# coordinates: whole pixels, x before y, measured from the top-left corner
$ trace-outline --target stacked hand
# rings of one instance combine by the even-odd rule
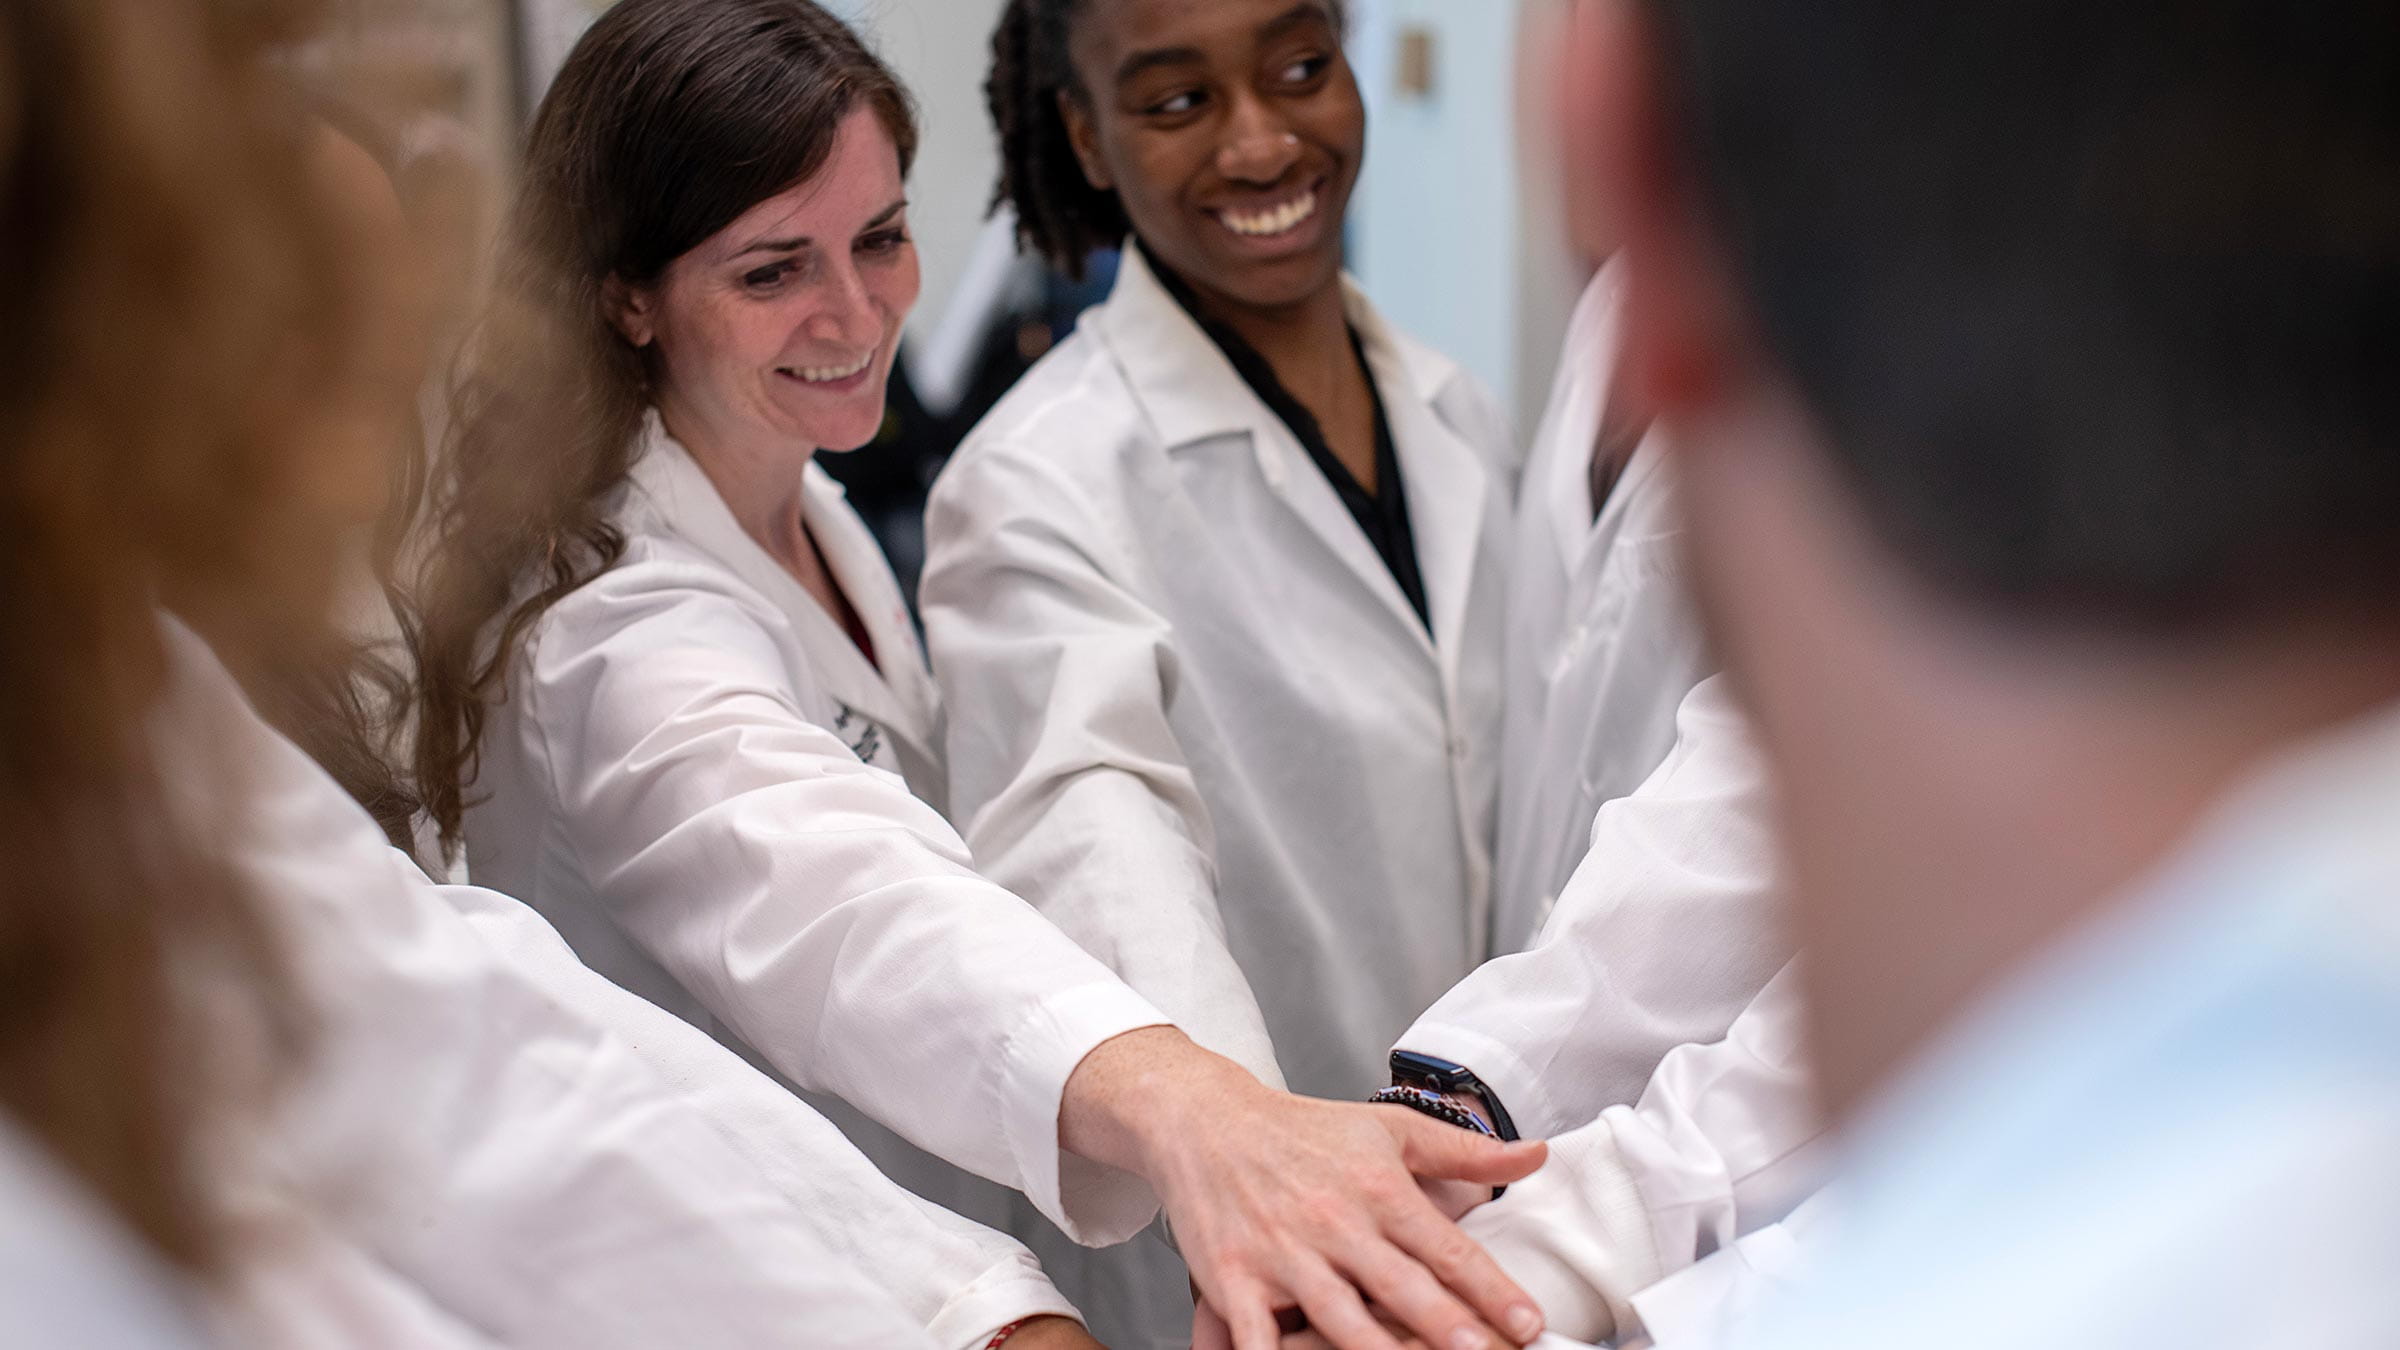
[[[1418,1179],[1467,1181],[1484,1190],[1518,1180],[1540,1167],[1546,1152],[1540,1143],[1504,1144],[1406,1110],[1302,1098],[1268,1089],[1234,1063],[1196,1048],[1180,1032],[1158,1027],[1110,1040],[1087,1057],[1069,1083],[1060,1136],[1069,1150],[1141,1175],[1155,1188],[1205,1303],[1194,1343],[1243,1350],[1275,1350],[1285,1332],[1277,1314],[1297,1309],[1312,1333],[1339,1350],[1400,1350],[1410,1332],[1434,1350],[1495,1350],[1532,1341],[1543,1328],[1539,1309],[1427,1196]]]
[[[1232,1344],[1225,1324],[1206,1303],[1201,1303],[1196,1310],[1192,1350],[1224,1350]],[[1334,1343],[1315,1330],[1304,1329],[1284,1335],[1277,1350],[1333,1350]],[[1403,1350],[1435,1350],[1435,1348],[1384,1317],[1381,1321]]]

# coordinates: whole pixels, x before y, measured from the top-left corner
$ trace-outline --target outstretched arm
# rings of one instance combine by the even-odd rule
[[[1158,1192],[1200,1292],[1226,1319],[1237,1350],[1269,1350],[1279,1341],[1278,1311],[1294,1309],[1343,1350],[1391,1350],[1400,1343],[1367,1309],[1371,1302],[1435,1344],[1463,1349],[1525,1343],[1541,1331],[1537,1306],[1425,1197],[1419,1176],[1507,1185],[1542,1165],[1541,1143],[1505,1145],[1396,1108],[1311,1100],[1264,1087],[1237,1065],[1195,1047],[1177,1031],[1155,1029],[1122,1036],[1095,1050],[1071,1079],[1060,1131],[1067,1148],[1145,1177]]]

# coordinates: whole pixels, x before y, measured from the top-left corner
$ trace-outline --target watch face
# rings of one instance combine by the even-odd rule
[[[1474,1079],[1472,1073],[1457,1063],[1408,1051],[1394,1051],[1390,1058],[1390,1069],[1396,1079],[1434,1084],[1446,1090]]]
[[[1396,1082],[1422,1087],[1445,1094],[1470,1094],[1477,1100],[1497,1137],[1512,1141],[1519,1137],[1515,1125],[1495,1093],[1470,1069],[1457,1063],[1411,1051],[1395,1050],[1390,1057],[1390,1069]]]

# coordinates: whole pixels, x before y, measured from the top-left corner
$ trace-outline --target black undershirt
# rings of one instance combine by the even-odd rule
[[[1382,399],[1355,328],[1348,328],[1350,345],[1366,383],[1373,406],[1377,491],[1370,493],[1334,454],[1315,416],[1283,385],[1268,360],[1228,325],[1204,315],[1182,280],[1161,268],[1157,271],[1166,289],[1219,348],[1254,394],[1284,423],[1319,468],[1387,568],[1421,623],[1429,625],[1428,607],[1396,451]]]

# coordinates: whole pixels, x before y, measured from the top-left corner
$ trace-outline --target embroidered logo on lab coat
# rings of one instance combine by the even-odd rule
[[[883,734],[879,725],[847,705],[836,701],[838,710],[833,729],[845,742],[862,763],[875,764],[882,750]]]

